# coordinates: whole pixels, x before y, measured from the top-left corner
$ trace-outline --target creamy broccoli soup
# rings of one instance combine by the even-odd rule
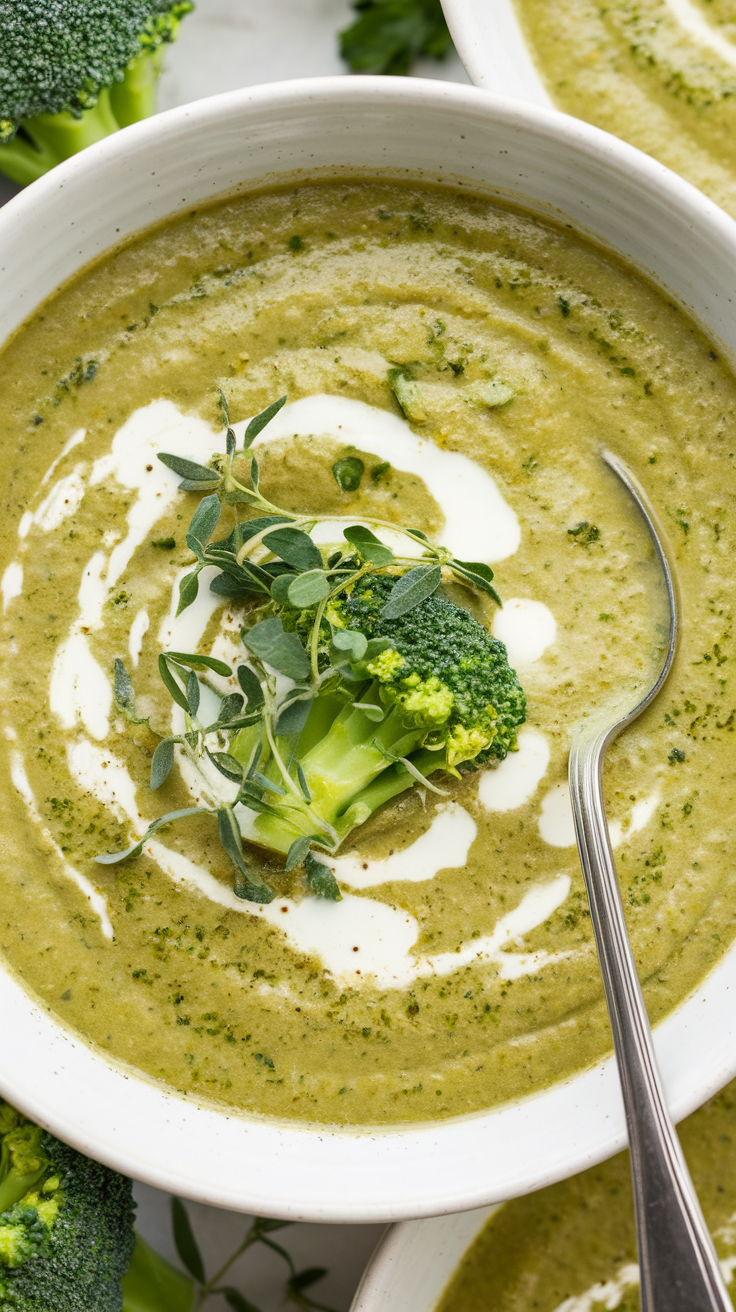
[[[683,643],[665,695],[611,750],[604,785],[635,956],[655,1022],[684,997],[733,940],[734,867],[728,857],[734,808],[731,573],[734,545],[736,383],[727,365],[680,309],[615,259],[565,230],[471,194],[346,179],[239,197],[177,217],[93,264],[41,308],[6,347],[1,361],[6,500],[2,532],[2,954],[9,969],[66,1025],[118,1062],[193,1097],[263,1114],[332,1123],[390,1123],[458,1115],[523,1095],[579,1070],[609,1051],[610,1038],[572,825],[565,773],[570,735],[579,718],[623,683],[645,683],[661,659],[662,619],[650,541],[626,494],[598,455],[603,442],[631,464],[659,509],[677,561],[685,614]],[[243,836],[223,830],[206,797],[239,784],[194,766],[182,708],[160,677],[161,653],[200,654],[211,663],[179,670],[179,694],[192,676],[203,725],[242,703],[237,671],[252,658],[241,636],[265,601],[211,589],[217,570],[207,565],[190,597],[195,511],[200,535],[228,449],[222,408],[229,410],[240,480],[255,478],[264,503],[320,522],[310,542],[333,565],[345,525],[358,526],[362,553],[390,549],[426,578],[426,541],[399,533],[407,524],[492,581],[504,604],[447,566],[434,600],[431,659],[451,682],[442,625],[453,602],[496,638],[525,691],[526,715],[503,721],[502,695],[482,707],[503,750],[447,774],[426,765],[404,790],[359,813],[339,846],[317,845],[319,871],[264,840],[263,811],[227,802]],[[322,783],[304,756],[304,782],[289,755],[281,792],[233,737],[212,738],[210,751],[237,780],[244,760],[262,803],[310,783],[314,805]],[[263,509],[224,497],[214,542]],[[363,707],[365,751],[386,742],[381,705]],[[285,394],[287,399],[243,453],[247,421]],[[391,747],[386,776],[417,759],[412,743]],[[198,811],[153,832],[151,822],[176,811]],[[407,614],[382,629],[398,648]],[[131,849],[130,857],[105,866],[95,858]],[[308,567],[298,583],[308,591],[321,571]],[[365,522],[382,525],[366,547]]]
[[[437,1312],[564,1312],[639,1312],[638,1273],[628,1155],[623,1153],[600,1166],[527,1197],[513,1201],[495,1212],[464,1258],[438,1304]],[[736,1083],[730,1084],[683,1123],[679,1131],[698,1195],[731,1291],[736,1267]]]
[[[559,107],[626,140],[660,160],[710,196],[732,215],[736,215],[736,9],[734,0],[618,0],[603,6],[591,0],[515,0],[525,37],[552,99]]]

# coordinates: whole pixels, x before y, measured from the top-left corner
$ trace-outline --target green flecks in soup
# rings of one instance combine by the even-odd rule
[[[553,101],[563,109],[613,133],[659,159],[708,194],[731,214],[736,213],[736,9],[732,0],[618,0],[605,6],[588,0],[515,0],[526,40]]]
[[[650,542],[626,495],[598,458],[603,443],[628,460],[656,503],[676,556],[686,615],[682,647],[664,697],[612,748],[605,785],[626,909],[651,1016],[658,1019],[680,1001],[732,940],[733,875],[727,856],[733,810],[730,567],[733,549],[736,382],[690,320],[641,278],[571,233],[475,196],[348,180],[238,198],[171,221],[90,267],[40,309],[4,351],[1,411],[6,447],[4,570],[2,950],[6,963],[61,1020],[118,1061],[198,1098],[271,1115],[338,1123],[386,1123],[462,1114],[535,1090],[598,1059],[610,1041],[565,787],[569,735],[578,718],[626,681],[645,682],[662,648]],[[343,900],[309,897],[304,873],[245,837],[248,863],[277,893],[268,906],[240,900],[211,816],[196,815],[156,834],[138,858],[103,868],[93,858],[128,847],[157,815],[196,805],[193,781],[179,762],[154,795],[147,784],[158,737],[176,730],[157,664],[161,650],[209,652],[233,667],[242,656],[242,610],[208,590],[177,618],[178,581],[192,566],[185,533],[202,493],[184,494],[156,456],[166,450],[204,463],[223,446],[217,387],[225,393],[235,427],[284,393],[289,401],[257,446],[261,490],[272,503],[293,511],[415,525],[463,558],[492,564],[504,608],[451,582],[447,592],[504,641],[527,695],[527,721],[505,762],[443,783],[447,797],[417,787],[392,800],[351,836],[332,862]],[[135,714],[113,694],[114,661],[123,661],[135,690]],[[346,460],[362,477],[335,477]],[[201,676],[221,696],[229,682]]]

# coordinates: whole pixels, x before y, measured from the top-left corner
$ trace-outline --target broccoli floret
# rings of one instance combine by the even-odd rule
[[[134,1242],[132,1189],[130,1180],[74,1151],[0,1100],[0,1309],[15,1312],[122,1312],[121,1278],[129,1265]]]
[[[154,112],[156,83],[161,67],[164,44],[174,39],[182,17],[194,6],[189,0],[0,0],[0,170],[17,183],[27,184],[79,150]]]
[[[359,580],[351,590],[335,598],[326,612],[325,629],[360,634],[369,644],[362,658],[344,666],[336,676],[327,678],[314,702],[292,756],[292,766],[300,772],[311,802],[301,815],[290,797],[282,815],[274,816],[279,801],[270,798],[271,811],[243,824],[246,837],[285,853],[297,836],[314,832],[316,813],[341,841],[386,801],[439,771],[458,775],[458,766],[502,759],[515,748],[517,728],[525,719],[525,696],[502,643],[490,636],[468,611],[437,593],[397,619],[383,620],[381,613],[399,579],[394,576],[374,574]],[[230,752],[245,764],[252,760],[257,730],[244,729],[236,738]],[[261,778],[278,780],[278,773],[261,746]],[[323,664],[334,660],[325,642]],[[283,607],[282,622],[289,624],[289,608]]]
[[[396,580],[388,576],[378,575],[360,580],[354,589],[334,607],[335,616],[348,628],[357,629],[369,639],[388,638],[392,648],[404,661],[403,667],[394,663],[392,671],[377,675],[390,694],[406,700],[421,685],[428,688],[436,680],[451,700],[452,715],[447,720],[447,738],[460,729],[484,738],[483,746],[467,754],[464,750],[449,764],[454,765],[481,753],[502,760],[515,745],[517,727],[525,718],[525,697],[517,678],[509,667],[505,645],[489,635],[467,610],[436,593],[406,615],[387,621],[380,617]],[[458,745],[464,735],[458,734]]]

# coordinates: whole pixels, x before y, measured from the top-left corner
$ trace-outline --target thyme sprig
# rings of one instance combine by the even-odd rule
[[[234,1263],[253,1247],[260,1245],[268,1248],[283,1260],[288,1272],[283,1289],[284,1301],[307,1312],[335,1312],[324,1304],[314,1299],[309,1290],[328,1273],[324,1267],[314,1267],[298,1270],[288,1250],[273,1239],[273,1233],[290,1226],[292,1222],[262,1217],[254,1218],[246,1230],[242,1241],[213,1276],[208,1277],[187,1209],[180,1199],[173,1197],[171,1203],[173,1237],[179,1258],[191,1278],[191,1284],[184,1289],[181,1304],[200,1312],[213,1296],[221,1295],[233,1312],[260,1312],[255,1304],[226,1280]],[[171,1312],[178,1312],[172,1307]]]
[[[226,397],[219,393],[225,427],[225,451],[206,466],[167,452],[157,457],[181,478],[180,491],[204,493],[185,532],[194,567],[180,581],[177,616],[197,600],[202,570],[215,567],[210,589],[216,595],[249,606],[248,624],[242,628],[243,660],[235,669],[208,654],[168,651],[158,655],[160,680],[183,715],[183,730],[160,738],[151,762],[150,789],[155,792],[166,782],[178,757],[196,779],[199,805],[170,812],[154,820],[139,840],[119,852],[100,855],[95,859],[108,865],[140,854],[145,843],[168,824],[199,813],[216,817],[219,842],[235,868],[234,893],[258,904],[272,901],[277,891],[245,861],[237,808],[283,820],[285,816],[297,835],[286,856],[286,871],[302,866],[309,891],[336,901],[341,895],[333,874],[312,849],[335,852],[342,837],[318,810],[295,752],[316,696],[326,686],[368,680],[367,665],[391,644],[387,638],[373,639],[330,623],[330,603],[369,574],[389,574],[397,579],[381,615],[389,620],[405,615],[437,591],[443,579],[459,582],[500,602],[487,564],[457,560],[446,547],[431,542],[423,531],[376,518],[295,513],[275,505],[260,491],[257,459],[249,452],[253,442],[286,402],[283,396],[248,422],[240,449],[231,425]],[[121,659],[114,663],[115,706],[131,723],[148,723],[136,714],[134,687]],[[239,690],[220,695],[215,721],[201,715],[216,690],[207,682],[208,696],[203,702],[200,674],[236,680]],[[341,527],[342,541],[324,548],[312,538],[317,526],[327,522]],[[375,532],[383,529],[406,540],[406,555],[392,549]],[[212,540],[225,511],[233,522],[227,536]],[[369,719],[383,720],[383,707],[359,704]],[[411,763],[397,757],[418,780],[440,793]],[[241,507],[247,507],[251,517],[241,518]]]

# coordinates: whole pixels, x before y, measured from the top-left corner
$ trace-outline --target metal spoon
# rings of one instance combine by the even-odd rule
[[[648,707],[661,690],[671,670],[679,636],[678,604],[672,571],[652,509],[642,488],[622,461],[605,449],[600,455],[634,499],[651,537],[666,592],[669,626],[666,654],[658,676],[646,693],[620,694],[615,708],[607,707],[585,719],[574,732],[569,763],[569,780],[576,835],[602,973],[627,1120],[639,1258],[641,1312],[732,1312],[732,1305],[669,1112],[655,1057],[651,1030],[627,930],[608,831],[602,787],[602,765],[609,743]]]

